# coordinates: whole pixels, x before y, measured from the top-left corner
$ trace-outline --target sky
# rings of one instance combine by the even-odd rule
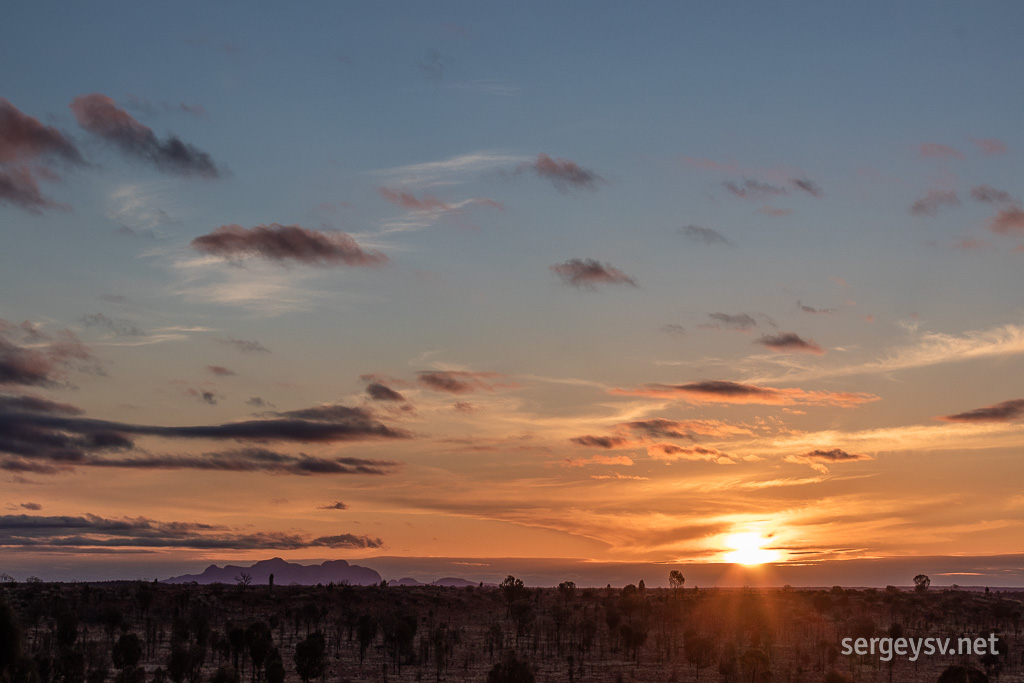
[[[1018,2],[797,3],[527,3],[336,3],[13,3],[0,26],[0,567],[14,578],[162,578],[225,562],[340,559],[489,580],[536,565],[602,584],[620,576],[601,567],[667,567],[647,585],[666,584],[669,567],[728,584],[737,551],[754,549],[793,585],[910,584],[916,558],[938,585],[1024,585],[1024,302],[1024,153],[1021,27],[1024,7]]]

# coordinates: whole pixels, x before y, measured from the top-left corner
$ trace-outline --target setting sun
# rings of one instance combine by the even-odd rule
[[[763,548],[762,547],[768,540],[756,532],[744,532],[730,535],[726,540],[727,545],[735,550],[726,554],[725,558],[728,562],[746,565],[757,565],[778,560],[780,555],[777,551]]]

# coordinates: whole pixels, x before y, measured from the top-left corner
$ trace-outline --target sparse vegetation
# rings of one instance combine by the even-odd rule
[[[303,683],[361,681],[556,681],[609,683],[645,681],[783,681],[797,683],[868,681],[911,683],[945,681],[1023,681],[1022,593],[940,589],[824,590],[683,589],[682,576],[669,589],[650,589],[641,582],[622,588],[579,588],[569,580],[554,588],[532,589],[510,576],[497,587],[277,586],[272,590],[133,582],[63,584],[3,582],[0,586],[0,683]],[[877,657],[839,655],[838,645],[843,637],[978,637],[998,632],[1000,654],[981,657],[937,656],[883,662]]]

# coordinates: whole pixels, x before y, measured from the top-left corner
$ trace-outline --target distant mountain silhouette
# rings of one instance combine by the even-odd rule
[[[227,565],[222,568],[212,564],[201,574],[180,576],[167,579],[163,583],[183,583],[196,582],[200,584],[220,583],[235,584],[243,571],[249,575],[253,585],[265,585],[269,583],[269,576],[273,573],[275,585],[311,585],[322,584],[377,585],[383,580],[378,572],[369,568],[350,564],[343,560],[326,561],[319,565],[302,565],[288,562],[280,558],[259,561],[250,566]]]
[[[396,580],[394,579],[388,581],[388,586],[425,586],[429,585],[434,586],[457,587],[476,586],[479,584],[462,578],[450,577],[446,577],[438,579],[430,583],[425,583],[409,577]]]

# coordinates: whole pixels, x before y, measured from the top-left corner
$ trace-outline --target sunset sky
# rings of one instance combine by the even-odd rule
[[[670,565],[699,576],[704,564],[725,569],[739,538],[756,540],[793,584],[911,583],[915,557],[935,584],[1024,585],[1024,88],[1024,3],[1007,2],[720,3],[304,3],[301,9],[246,3],[14,3],[0,24],[0,567],[16,578],[155,578],[276,556],[291,560],[401,558],[402,576],[433,571],[487,581],[532,566]],[[589,573],[601,585],[619,575]]]

